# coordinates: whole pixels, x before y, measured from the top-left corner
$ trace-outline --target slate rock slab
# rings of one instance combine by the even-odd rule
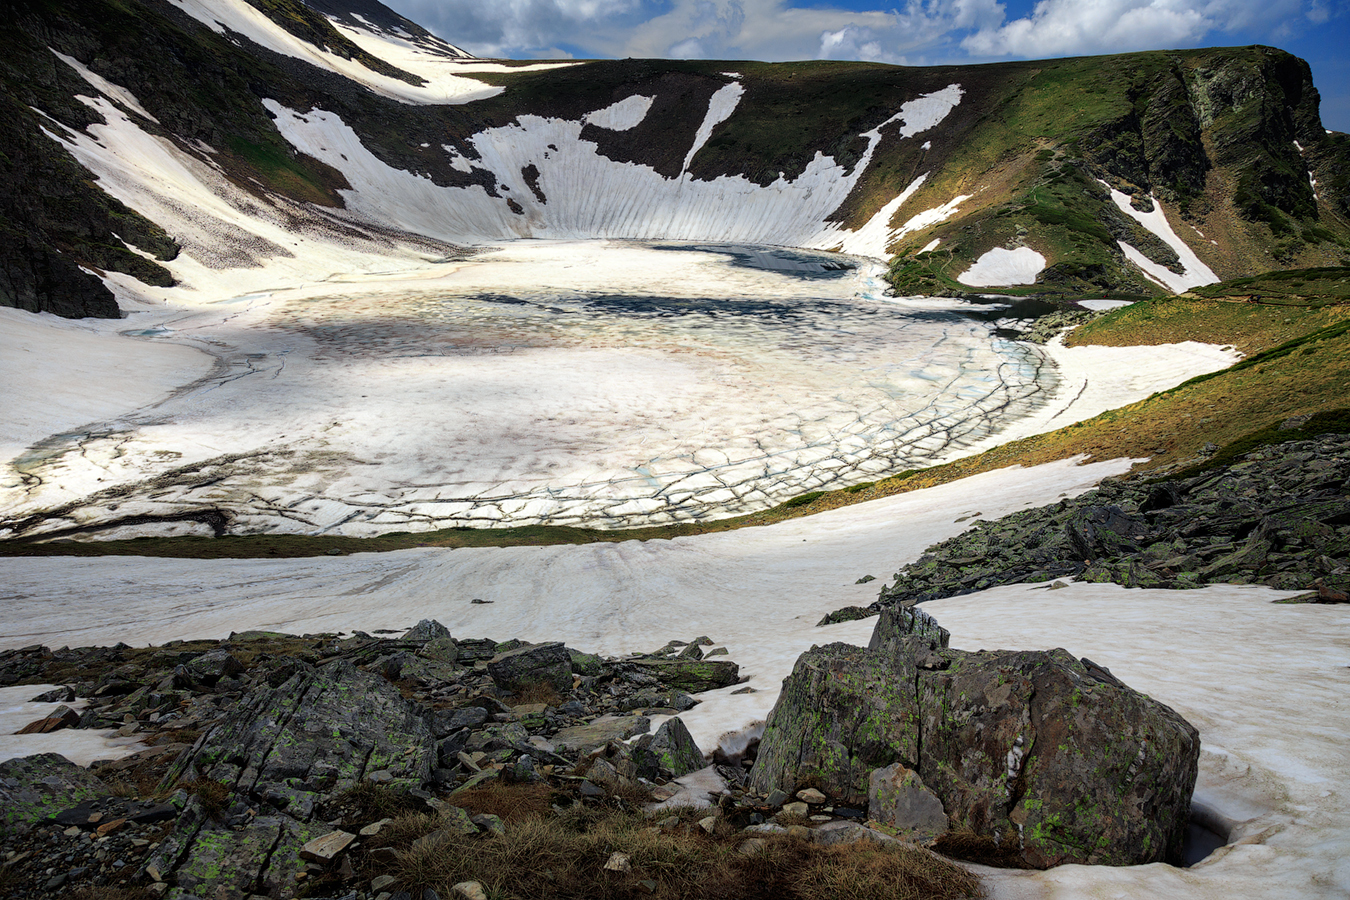
[[[232,826],[208,816],[195,799],[189,802],[175,829],[148,859],[142,871],[150,878],[159,878],[174,884],[170,898],[200,897],[215,900],[246,900],[257,895],[284,900],[295,897],[299,891],[295,875],[305,867],[300,852],[307,843],[331,831],[328,825],[302,823],[284,815],[261,815],[241,825]]]
[[[1020,863],[1040,869],[1065,863],[1126,865],[1179,860],[1197,773],[1200,743],[1197,731],[1173,710],[1125,686],[1105,669],[1060,650],[967,653],[946,648],[945,632],[920,610],[888,609],[882,613],[868,650],[835,643],[803,653],[769,717],[749,784],[757,791],[792,790],[809,783],[844,804],[867,801],[872,772],[899,763],[912,770],[940,801],[953,831],[970,831],[1004,849],[1012,847]]]
[[[663,685],[692,693],[697,693],[736,684],[739,680],[739,668],[736,663],[726,660],[712,660],[639,658],[627,662],[642,672],[657,679]]]
[[[561,730],[549,739],[557,750],[586,753],[603,746],[611,741],[621,741],[633,736],[645,733],[650,729],[650,719],[644,716],[603,716],[588,724],[569,727]]]

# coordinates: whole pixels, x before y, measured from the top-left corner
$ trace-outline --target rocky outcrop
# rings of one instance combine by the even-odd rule
[[[427,833],[418,840],[500,834],[504,824],[494,815],[472,815],[457,803],[477,790],[546,783],[555,803],[617,804],[651,796],[671,780],[704,766],[703,754],[678,718],[651,733],[648,713],[669,715],[699,702],[682,691],[665,687],[635,663],[579,653],[557,644],[455,637],[439,623],[425,620],[398,638],[241,632],[222,642],[173,642],[162,647],[28,648],[0,653],[0,684],[61,684],[41,694],[42,702],[88,701],[82,714],[48,716],[66,726],[111,729],[149,744],[127,758],[84,769],[51,754],[0,764],[0,859],[8,860],[6,897],[27,898],[90,886],[154,885],[157,893],[180,898],[292,898],[308,888],[305,879],[320,873],[334,884],[356,885],[363,829],[381,827],[361,804],[373,798],[397,811],[427,813]],[[550,669],[561,663],[567,680],[548,702],[529,702],[503,685],[501,660],[526,660],[542,652]],[[141,790],[145,797],[112,796]]]
[[[872,782],[876,771],[898,764],[917,773],[919,782],[901,780],[889,796],[898,797],[899,788],[913,789],[903,805],[896,799],[886,801],[889,808],[913,808],[925,789],[938,799],[953,831],[967,832],[1023,865],[1040,868],[1066,863],[1126,865],[1179,859],[1198,767],[1199,733],[1174,711],[1125,686],[1104,669],[1061,650],[965,653],[948,649],[946,632],[922,611],[886,609],[867,649],[834,643],[802,654],[768,720],[749,783],[756,791],[793,791],[807,784],[847,803],[862,804],[888,795]],[[926,827],[937,819],[930,807]]]
[[[47,753],[33,756],[10,759],[0,763],[0,838],[20,826],[46,820],[63,810],[106,791],[106,785],[86,768],[76,765],[57,753]]]
[[[317,800],[353,788],[366,779],[418,788],[428,780],[436,758],[431,731],[420,709],[383,678],[361,670],[342,659],[313,670],[299,672],[275,688],[260,688],[248,694],[225,722],[211,730],[170,772],[169,781],[207,779],[225,784],[241,795],[261,801],[301,820],[309,820]]]
[[[1264,447],[1241,456],[1238,461],[1191,476],[1160,481],[1116,481],[1072,499],[977,524],[969,531],[929,548],[918,560],[902,569],[871,609],[949,597],[1004,584],[1049,582],[1064,577],[1136,587],[1192,588],[1215,582],[1264,584],[1274,588],[1344,593],[1350,586],[1350,505],[1343,488],[1350,476],[1350,436],[1334,434]]]

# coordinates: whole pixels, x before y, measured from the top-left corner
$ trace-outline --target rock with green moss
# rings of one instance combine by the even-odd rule
[[[497,653],[488,663],[487,670],[496,685],[501,689],[514,692],[537,685],[548,685],[560,693],[569,691],[572,686],[572,658],[562,643],[551,642],[540,644],[528,644]]]
[[[106,786],[88,770],[73,763],[57,753],[46,753],[25,757],[13,758],[0,763],[0,838],[47,819],[81,802],[106,792]]]
[[[731,685],[739,682],[739,668],[736,663],[726,660],[712,660],[639,658],[629,661],[630,665],[635,666],[641,673],[654,678],[663,685],[693,693],[697,693]]]
[[[388,783],[417,788],[428,780],[435,755],[432,732],[421,709],[383,678],[360,670],[343,659],[319,668],[299,672],[277,688],[262,687],[247,694],[224,722],[213,729],[170,770],[168,780],[204,778],[222,782],[235,791],[286,808],[288,813],[304,820],[315,803],[358,785],[373,772],[388,772]]]
[[[324,823],[306,824],[285,815],[265,813],[256,817],[244,816],[238,823],[210,815],[193,799],[179,819],[176,826],[146,862],[142,870],[148,877],[173,883],[170,898],[206,897],[241,900],[257,895],[288,900],[300,891],[296,876],[305,867],[299,853],[307,842],[333,830]]]
[[[575,674],[586,676],[598,676],[602,674],[603,668],[603,659],[597,654],[587,653],[568,648],[568,653],[571,660],[571,671]]]
[[[803,653],[768,719],[750,785],[762,793],[811,785],[847,804],[866,803],[871,773],[896,763],[914,771],[940,802],[955,831],[971,832],[997,846],[1014,847],[1020,864],[1041,869],[1066,863],[1124,865],[1178,861],[1197,773],[1200,742],[1197,731],[1173,710],[1125,686],[1104,669],[1061,650],[966,652],[946,648],[946,632],[921,611],[885,609],[868,650],[836,643]]]
[[[652,780],[659,776],[668,780],[682,777],[705,766],[704,756],[680,718],[676,717],[665,721],[654,734],[639,738],[633,745],[633,758],[639,776]]]

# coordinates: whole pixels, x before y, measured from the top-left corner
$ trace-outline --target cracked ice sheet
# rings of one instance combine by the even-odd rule
[[[117,333],[128,329],[126,320],[70,319],[0,307],[0,380],[8,396],[3,426],[0,430],[0,461],[9,462],[37,440],[93,422],[110,419],[163,400],[179,386],[211,371],[211,357],[190,347],[138,339]]]
[[[1223,900],[1282,898],[1343,898],[1350,893],[1350,763],[1345,736],[1350,730],[1350,607],[1308,604],[1280,605],[1270,602],[1292,594],[1246,586],[1215,586],[1193,591],[1126,589],[1113,585],[1073,584],[1058,591],[1016,585],[923,604],[952,634],[951,646],[963,649],[1065,649],[1105,666],[1127,684],[1176,709],[1198,728],[1203,745],[1195,800],[1237,824],[1229,846],[1189,870],[1159,865],[1119,868],[1064,866],[1044,872],[1013,872],[979,868],[993,900],[1111,900],[1136,897]]]
[[[971,447],[969,452],[982,452],[1000,444],[1051,431],[1089,419],[1103,412],[1126,405],[1120,398],[1125,394],[1142,399],[1198,376],[1226,368],[1241,360],[1243,354],[1232,348],[1189,341],[1166,346],[1164,353],[1154,346],[1106,347],[1102,346],[1065,347],[1063,335],[1057,335],[1040,350],[1054,363],[1060,383],[1053,400],[1024,417],[1009,422],[1007,427]]]

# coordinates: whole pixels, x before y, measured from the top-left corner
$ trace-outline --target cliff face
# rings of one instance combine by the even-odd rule
[[[244,249],[221,253],[193,235],[191,196],[173,197],[145,166],[145,146],[197,175],[202,192],[228,198],[239,215],[292,219],[340,238],[354,226],[461,244],[526,237],[682,238],[800,245],[894,258],[890,277],[899,291],[934,293],[1034,281],[1041,290],[1151,292],[1277,268],[1344,264],[1350,257],[1350,150],[1344,136],[1324,133],[1307,64],[1279,50],[1257,47],[926,69],[832,62],[777,64],[622,60],[556,66],[484,65],[370,0],[204,0],[180,6],[164,0],[18,0],[14,26],[0,36],[0,227],[7,237],[0,261],[0,303],[68,315],[117,315],[116,302],[95,273],[120,272],[149,285],[171,285],[176,253],[217,266],[267,264],[268,253]]]

